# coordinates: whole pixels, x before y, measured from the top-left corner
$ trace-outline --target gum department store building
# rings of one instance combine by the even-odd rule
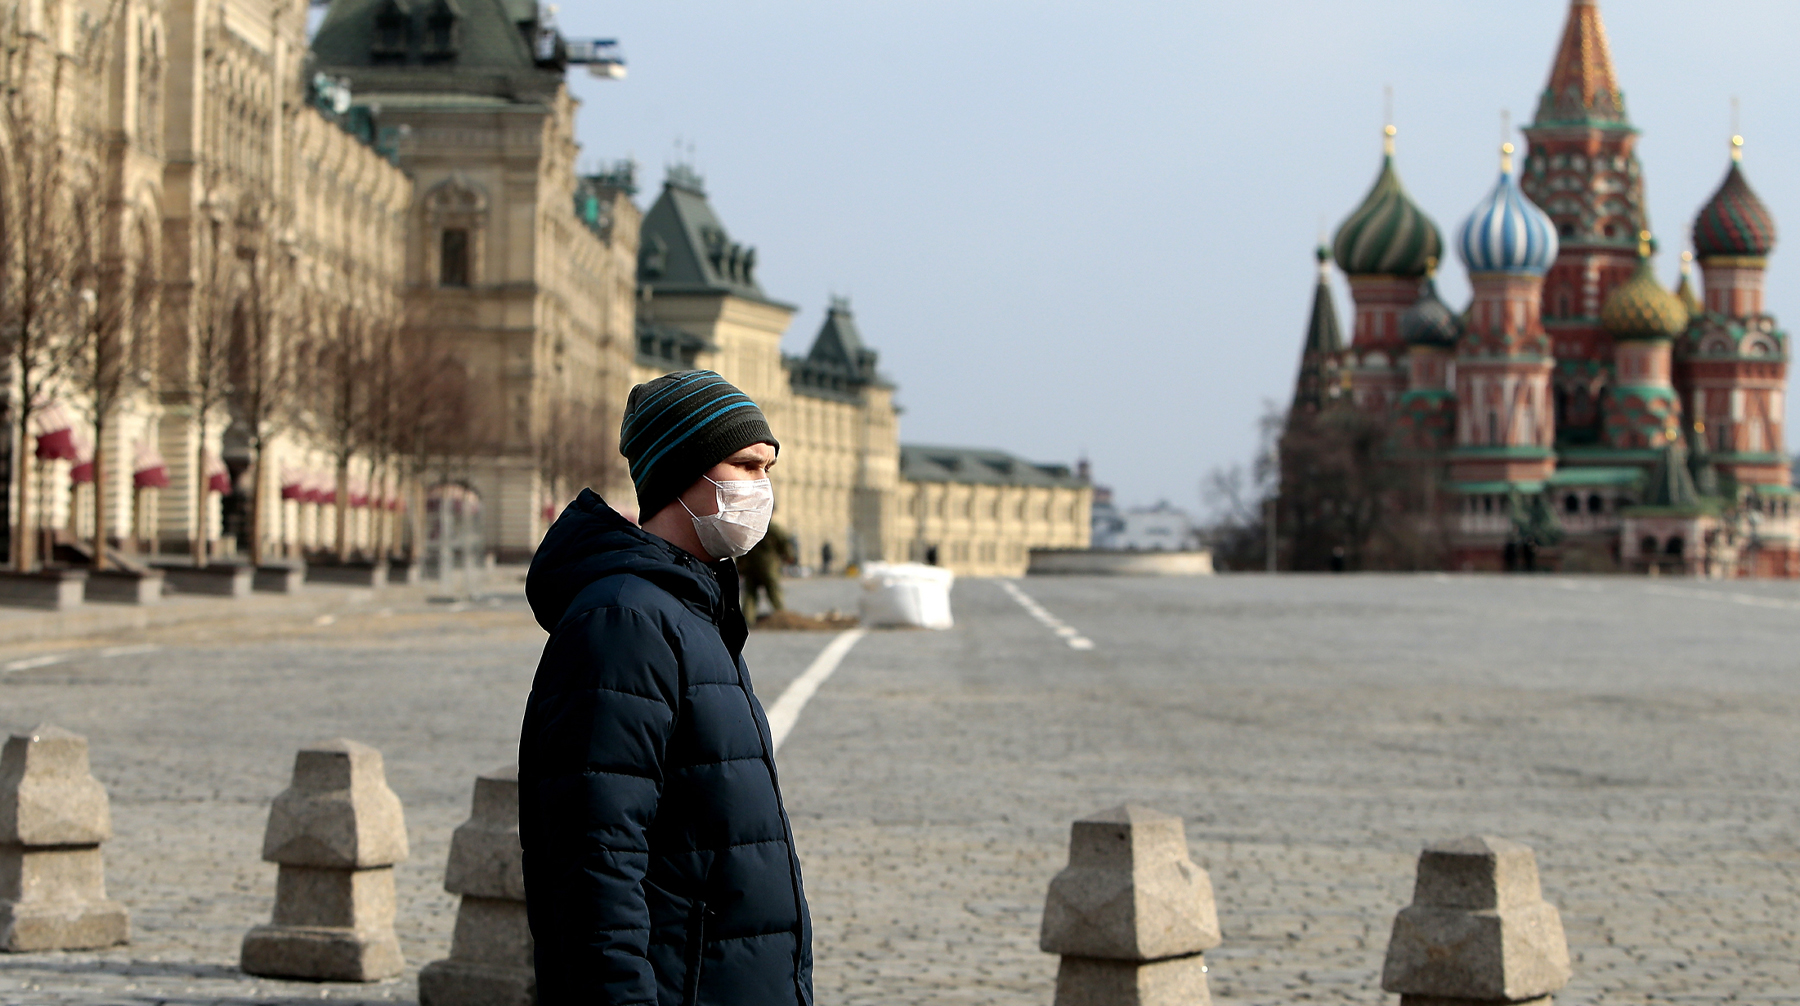
[[[1501,569],[1527,564],[1591,570],[1618,568],[1720,576],[1800,576],[1800,544],[1783,433],[1788,338],[1763,305],[1764,269],[1777,237],[1773,217],[1748,185],[1736,136],[1724,181],[1691,223],[1692,257],[1701,268],[1699,293],[1684,253],[1679,287],[1665,289],[1652,269],[1658,244],[1647,223],[1636,139],[1612,65],[1597,0],[1574,0],[1522,157],[1506,144],[1498,182],[1459,228],[1454,245],[1473,286],[1472,302],[1459,313],[1440,302],[1431,278],[1445,245],[1434,223],[1408,196],[1396,174],[1392,126],[1376,184],[1319,255],[1321,271],[1290,419],[1351,408],[1389,425],[1389,463],[1428,471],[1432,489],[1412,517],[1440,533],[1451,569]],[[1356,308],[1350,346],[1342,346],[1327,275],[1331,258],[1347,276]]]
[[[1020,574],[1030,548],[1086,546],[1091,489],[1069,469],[966,448],[901,447],[894,393],[844,301],[834,301],[806,356],[784,356],[779,344],[796,310],[759,286],[756,251],[731,239],[693,171],[677,166],[648,211],[638,209],[631,165],[587,176],[577,171],[576,104],[563,78],[578,48],[532,0],[334,0],[309,41],[307,0],[20,0],[3,6],[7,81],[29,108],[58,108],[55,143],[97,181],[81,198],[104,208],[106,276],[97,301],[128,337],[135,378],[103,409],[75,372],[37,396],[29,436],[10,438],[6,531],[69,544],[93,541],[99,493],[105,539],[124,550],[180,556],[201,535],[216,555],[290,556],[392,549],[407,536],[408,516],[452,504],[478,515],[488,547],[506,560],[526,558],[564,503],[589,482],[628,513],[633,494],[614,442],[630,384],[676,368],[715,368],[761,403],[783,444],[776,520],[796,536],[803,566],[932,557],[966,574]],[[319,387],[300,387],[263,419],[247,393],[297,345],[372,338],[385,324],[402,345],[429,346],[453,362],[458,411],[432,458],[408,473],[389,442],[336,423]],[[2,219],[10,296],[31,253],[14,220]],[[3,208],[16,207],[23,183],[14,156],[5,165]],[[416,391],[423,375],[399,374],[397,395]],[[12,118],[0,125],[9,152],[21,144]],[[207,348],[222,324],[223,350]]]

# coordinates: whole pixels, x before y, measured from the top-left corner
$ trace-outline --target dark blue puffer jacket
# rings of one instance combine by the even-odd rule
[[[707,564],[629,523],[591,491],[584,491],[553,524],[531,565],[526,591],[537,619],[550,633],[527,704],[519,755],[520,808],[528,914],[534,941],[539,1006],[702,1003],[735,1006],[811,1006],[811,930],[790,825],[781,802],[768,726],[740,653],[746,634],[732,563]]]

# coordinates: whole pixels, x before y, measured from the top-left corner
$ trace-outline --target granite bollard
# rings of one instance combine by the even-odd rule
[[[393,924],[396,909],[393,866],[407,857],[408,849],[401,802],[386,784],[380,751],[354,741],[336,738],[298,751],[291,785],[274,800],[265,834],[262,859],[279,864],[272,923],[251,929],[242,943],[241,969],[252,975],[320,980],[375,981],[401,974],[403,962]]]
[[[1182,818],[1127,804],[1078,820],[1072,824],[1069,865],[1050,882],[1040,939],[1041,950],[1062,955],[1056,983],[1055,1006],[1206,1006],[1210,1001],[1203,952],[1221,943],[1209,874],[1190,860]]]
[[[0,752],[0,951],[19,952],[102,948],[128,942],[130,916],[124,907],[105,898],[101,844],[112,836],[107,792],[90,773],[87,739],[46,724],[9,736]]]
[[[1543,900],[1534,851],[1524,844],[1487,836],[1471,836],[1427,845],[1419,858],[1413,902],[1396,916],[1382,976],[1382,989],[1400,994],[1402,1006],[1472,1006],[1477,1003],[1549,1005],[1571,975],[1568,949],[1558,909]]]
[[[425,965],[418,977],[420,1006],[531,1006],[535,1001],[533,945],[526,914],[519,822],[518,776],[516,763],[481,775],[475,780],[471,817],[453,833],[444,887],[460,899],[449,958]]]

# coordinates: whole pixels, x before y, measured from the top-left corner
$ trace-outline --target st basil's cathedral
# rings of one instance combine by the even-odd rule
[[[1445,242],[1433,220],[1407,195],[1395,167],[1394,127],[1388,126],[1381,169],[1372,190],[1319,252],[1320,275],[1289,421],[1350,408],[1386,424],[1388,462],[1431,472],[1432,490],[1410,516],[1439,530],[1448,567],[1467,570],[1515,568],[1612,569],[1710,576],[1800,577],[1800,535],[1782,432],[1789,340],[1763,305],[1764,269],[1777,237],[1773,217],[1746,180],[1737,136],[1722,185],[1694,218],[1677,289],[1664,288],[1654,269],[1659,241],[1649,228],[1634,129],[1614,73],[1597,0],[1574,0],[1523,154],[1504,144],[1497,182],[1456,231],[1453,249],[1468,271],[1473,301],[1459,314],[1440,301],[1433,279]],[[1355,305],[1351,344],[1343,347],[1328,281],[1332,261],[1346,275]]]

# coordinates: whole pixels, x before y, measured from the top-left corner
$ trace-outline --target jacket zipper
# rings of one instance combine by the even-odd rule
[[[696,900],[690,913],[689,944],[683,1003],[687,1006],[696,1006],[698,997],[698,988],[704,953],[706,907],[704,901]]]

